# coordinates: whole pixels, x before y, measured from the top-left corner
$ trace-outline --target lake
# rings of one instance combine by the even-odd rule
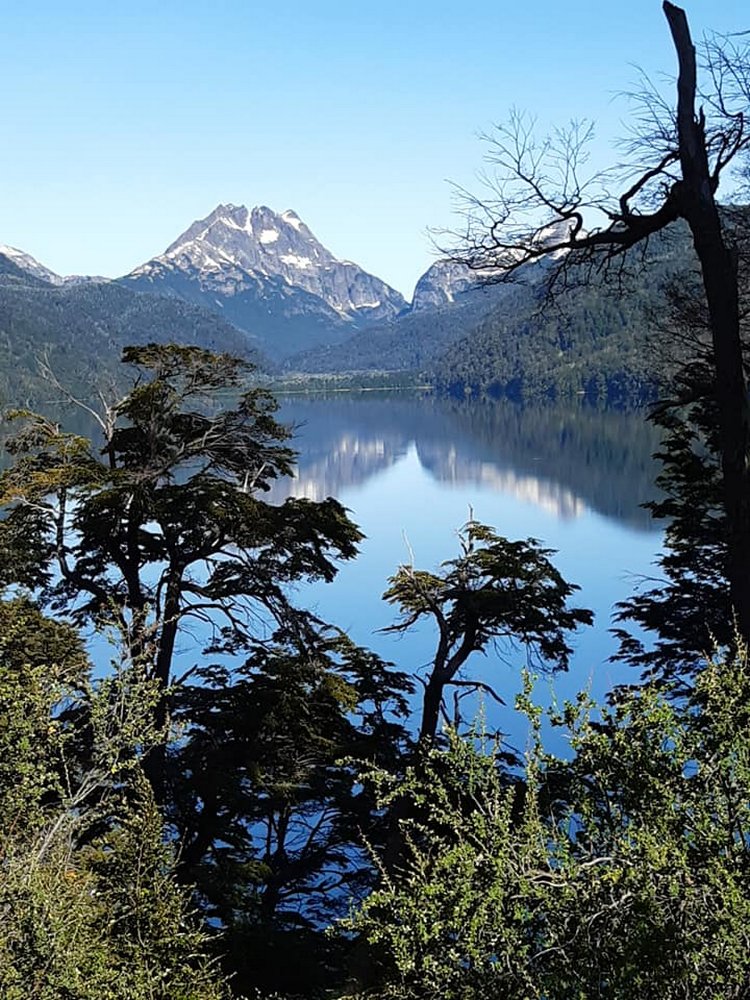
[[[539,700],[566,699],[585,686],[599,699],[615,684],[637,679],[632,667],[607,662],[616,645],[608,630],[614,605],[632,592],[639,577],[654,574],[653,562],[661,543],[661,532],[640,505],[655,495],[656,464],[651,457],[660,440],[641,412],[616,412],[571,405],[520,406],[509,402],[458,401],[411,394],[369,393],[283,397],[279,419],[296,427],[295,445],[299,452],[298,477],[276,489],[275,500],[290,495],[319,499],[329,495],[339,498],[366,535],[358,560],[343,566],[334,584],[300,588],[299,600],[402,669],[422,674],[429,661],[435,638],[428,626],[402,638],[377,631],[394,621],[394,609],[380,599],[390,575],[413,555],[416,567],[430,570],[457,554],[456,531],[472,515],[511,539],[533,537],[558,552],[552,559],[568,581],[581,585],[576,602],[595,611],[595,627],[577,634],[571,672],[539,681]],[[511,706],[524,653],[504,648],[469,662],[470,673],[490,682]],[[487,716],[517,743],[524,729],[509,711],[489,710]]]
[[[650,574],[663,536],[640,505],[655,495],[654,481],[658,468],[652,457],[660,438],[641,412],[622,412],[569,404],[522,406],[505,401],[456,401],[412,392],[375,392],[282,397],[278,419],[296,428],[293,443],[299,454],[297,477],[278,484],[270,498],[280,503],[289,494],[318,500],[330,495],[342,501],[366,536],[357,560],[343,564],[335,582],[298,588],[297,600],[407,672],[421,674],[430,662],[435,637],[427,625],[401,638],[378,631],[394,621],[394,609],[380,599],[390,575],[413,555],[416,567],[430,570],[458,554],[456,532],[472,515],[511,539],[534,537],[558,553],[552,559],[567,580],[582,587],[575,602],[596,612],[595,626],[573,637],[576,650],[569,673],[541,679],[536,692],[540,701],[570,697],[586,686],[599,700],[616,684],[638,679],[632,667],[607,661],[617,646],[608,632],[613,606],[632,592],[639,578]],[[486,680],[511,706],[524,658],[521,651],[503,648],[469,660],[471,675]],[[518,743],[526,729],[512,712],[487,706],[488,719]],[[182,636],[179,659],[185,667],[193,664],[206,636]],[[92,636],[89,647],[100,672],[107,667],[112,650],[101,636]],[[75,426],[76,414],[65,413],[65,426]],[[87,435],[95,430],[87,424],[76,429]]]

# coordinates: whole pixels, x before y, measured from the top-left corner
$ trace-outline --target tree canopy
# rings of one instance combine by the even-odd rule
[[[567,602],[578,588],[566,582],[547,557],[553,554],[534,539],[511,541],[499,535],[490,527],[471,519],[459,533],[460,557],[444,563],[437,574],[403,564],[392,578],[383,598],[399,607],[402,618],[387,630],[398,632],[406,631],[422,618],[429,618],[437,628],[438,642],[425,684],[420,740],[427,743],[435,739],[446,686],[465,685],[475,690],[482,686],[478,681],[457,680],[458,673],[473,653],[484,651],[490,643],[503,641],[520,643],[531,657],[556,669],[567,669],[571,650],[565,634],[593,621],[590,610],[568,607]]]
[[[132,388],[123,398],[99,411],[83,402],[98,422],[102,438],[97,443],[67,432],[46,417],[21,411],[14,414],[24,425],[8,446],[15,462],[0,475],[0,502],[8,511],[0,524],[0,582],[36,588],[44,606],[69,614],[75,623],[115,624],[135,660],[143,660],[164,689],[170,681],[177,634],[191,622],[211,628],[221,620],[227,646],[274,627],[303,627],[304,615],[295,613],[284,587],[298,579],[333,579],[336,558],[352,558],[361,535],[336,499],[315,502],[293,498],[277,506],[261,499],[276,478],[291,474],[293,454],[285,444],[290,432],[274,420],[275,401],[267,391],[243,386],[251,367],[237,358],[174,345],[127,348],[122,359],[137,370]]]

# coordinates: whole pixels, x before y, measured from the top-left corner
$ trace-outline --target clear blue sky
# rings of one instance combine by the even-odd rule
[[[655,75],[673,72],[674,58],[659,0],[525,0],[460,3],[441,0],[287,0],[283,2],[167,0],[38,0],[22,3],[0,0],[1,132],[4,143],[0,181],[0,241],[24,249],[58,272],[119,275],[161,251],[182,230],[222,201],[294,209],[338,256],[354,259],[410,296],[415,280],[433,259],[426,228],[452,223],[451,181],[472,188],[484,151],[477,137],[515,105],[536,113],[543,124],[584,117],[597,119],[602,150],[627,116],[627,103],[613,98],[635,80],[635,64]],[[726,33],[750,28],[747,0],[697,0],[686,5],[695,37],[710,27]]]

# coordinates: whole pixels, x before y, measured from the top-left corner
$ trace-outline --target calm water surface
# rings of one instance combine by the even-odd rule
[[[539,699],[566,698],[585,686],[600,698],[616,683],[635,680],[633,668],[607,662],[616,645],[608,632],[613,606],[632,592],[639,576],[651,574],[662,535],[639,505],[653,496],[656,468],[651,456],[659,440],[640,413],[601,412],[586,408],[551,406],[524,408],[508,403],[458,402],[400,394],[366,394],[284,398],[279,418],[297,427],[298,478],[280,488],[275,496],[338,497],[367,536],[357,560],[343,566],[334,584],[301,588],[299,601],[314,606],[321,616],[347,630],[354,639],[411,672],[423,673],[435,642],[429,626],[402,638],[378,632],[394,620],[394,609],[380,599],[390,574],[413,553],[417,567],[431,570],[457,553],[455,531],[472,515],[510,538],[536,538],[557,551],[554,561],[567,580],[581,585],[577,603],[595,610],[596,626],[576,636],[572,671],[540,682]],[[490,681],[511,705],[524,654],[504,648],[476,657],[470,673]],[[509,711],[492,721],[514,736],[520,732]]]
[[[607,662],[616,645],[608,632],[614,604],[631,594],[639,576],[651,574],[662,536],[640,505],[654,495],[655,465],[651,458],[659,439],[640,413],[603,412],[574,406],[521,407],[510,403],[457,402],[405,393],[369,393],[284,397],[278,417],[296,428],[294,444],[300,454],[297,477],[280,485],[271,497],[280,502],[289,494],[317,499],[337,496],[367,536],[355,561],[343,565],[334,584],[300,587],[297,600],[350,633],[353,639],[410,672],[423,673],[434,649],[434,634],[427,625],[402,638],[378,631],[394,621],[394,609],[380,599],[390,575],[413,554],[416,567],[432,570],[458,553],[456,531],[472,515],[511,539],[533,537],[557,552],[554,561],[568,581],[580,584],[578,603],[595,611],[596,626],[578,634],[571,672],[540,681],[537,693],[540,700],[569,697],[585,686],[599,699],[615,684],[637,679],[632,667]],[[469,662],[470,674],[490,682],[511,706],[524,656],[505,647]],[[487,707],[488,717],[516,741],[523,739],[521,722],[510,712]],[[179,659],[191,666],[204,643],[200,634],[183,637]],[[98,665],[106,667],[112,652],[100,637],[93,637],[91,650]]]

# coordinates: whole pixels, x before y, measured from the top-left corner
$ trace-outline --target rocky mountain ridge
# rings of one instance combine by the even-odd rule
[[[421,276],[416,284],[410,310],[416,312],[443,307],[455,301],[457,297],[478,287],[479,283],[479,276],[464,265],[446,260],[438,260]]]
[[[407,306],[403,296],[380,279],[366,272],[353,262],[336,258],[315,236],[293,210],[278,214],[264,205],[248,210],[245,206],[219,205],[206,219],[197,221],[166,249],[164,258],[190,264],[208,273],[234,267],[262,275],[284,278],[289,284],[316,295],[345,317],[376,319],[391,318]]]
[[[119,280],[140,290],[176,296],[221,314],[237,327],[258,337],[269,354],[278,358],[319,343],[336,343],[369,324],[392,319],[408,308],[402,294],[349,260],[340,260],[323,245],[293,210],[277,213],[265,206],[251,208],[222,203],[204,218],[194,222],[164,251]]]
[[[194,222],[162,252],[117,280],[119,284],[140,292],[175,298],[214,313],[248,336],[251,342],[277,361],[322,346],[332,350],[358,333],[387,324],[394,324],[413,313],[427,313],[451,304],[476,285],[476,276],[461,265],[438,261],[419,279],[411,305],[399,292],[352,261],[339,259],[316,238],[304,221],[291,209],[278,213],[264,205],[249,209],[243,205],[219,204],[209,215]],[[25,274],[57,287],[109,279],[59,275],[17,247],[2,247],[0,252]]]
[[[266,207],[220,205],[205,218],[194,222],[164,251],[119,280],[107,282],[63,279],[19,249],[0,256],[0,275],[4,275],[5,316],[0,309],[0,333],[25,325],[24,356],[31,357],[35,328],[39,339],[69,341],[69,330],[80,327],[81,317],[112,332],[109,343],[128,335],[122,323],[124,304],[114,291],[140,294],[127,305],[135,338],[171,339],[229,345],[243,354],[260,353],[286,373],[411,372],[451,392],[475,391],[513,394],[571,392],[601,393],[601,384],[612,397],[644,393],[652,382],[648,324],[644,306],[657,293],[650,285],[663,279],[665,262],[683,257],[682,240],[677,236],[675,248],[664,244],[645,277],[623,295],[612,297],[596,279],[586,292],[567,296],[567,308],[542,309],[544,280],[549,265],[542,261],[526,265],[516,284],[479,285],[482,276],[452,261],[436,261],[418,281],[411,306],[387,284],[351,262],[338,260],[291,209],[279,214]],[[49,290],[68,291],[90,288],[88,295],[53,299]],[[12,290],[19,282],[26,285],[21,293]]]
[[[41,263],[29,254],[22,250],[5,244],[0,244],[0,253],[5,259],[13,262],[22,272],[54,285],[73,285],[91,282],[104,282],[110,279],[98,276],[72,275],[61,276]]]

